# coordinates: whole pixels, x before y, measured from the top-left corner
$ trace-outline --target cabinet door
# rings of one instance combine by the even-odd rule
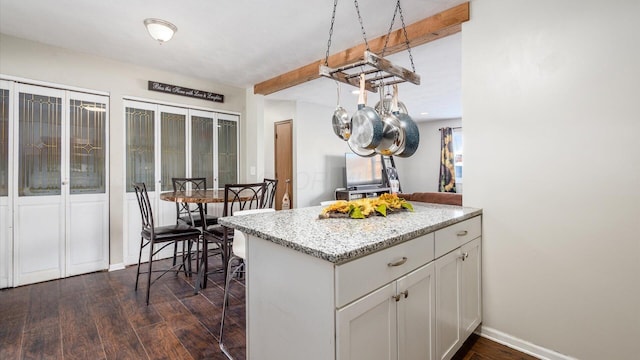
[[[461,311],[462,315],[461,320],[462,339],[466,339],[475,329],[481,323],[481,307],[481,239],[477,238],[461,247],[462,258],[461,283],[461,303],[462,307]]]
[[[432,262],[397,280],[397,291],[401,298],[397,301],[398,351],[398,358],[404,360],[430,360],[435,358],[435,300],[434,296],[435,284],[435,278],[434,263]]]
[[[436,291],[436,312],[437,316],[436,323],[436,359],[440,360],[445,359],[450,359],[455,353],[461,344],[460,317],[461,319],[460,309],[461,269],[460,248],[441,257],[435,261]]]
[[[338,310],[336,316],[336,322],[337,332],[336,336],[337,360],[386,360],[397,359],[396,310],[396,302],[394,298],[397,283],[393,282],[343,308]]]

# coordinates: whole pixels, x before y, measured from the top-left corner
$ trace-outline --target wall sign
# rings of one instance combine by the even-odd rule
[[[148,81],[148,90],[179,95],[207,100],[217,102],[224,103],[224,95],[214,93],[200,90],[192,89],[175,85],[167,84],[159,82],[153,81]]]

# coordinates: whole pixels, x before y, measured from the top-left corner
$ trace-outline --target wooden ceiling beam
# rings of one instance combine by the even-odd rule
[[[407,35],[411,48],[457,33],[461,31],[461,24],[469,20],[469,3],[466,2],[442,12],[406,26]],[[266,95],[313,80],[319,78],[319,66],[324,64],[324,58],[309,64],[254,85],[254,94]],[[362,60],[367,46],[363,43],[329,56],[328,61],[329,66],[333,68],[341,67],[354,62]],[[406,50],[405,38],[402,29],[398,29],[390,33],[388,43],[385,52],[385,56],[397,53]],[[373,53],[380,54],[384,47],[386,35],[368,41],[370,49]]]

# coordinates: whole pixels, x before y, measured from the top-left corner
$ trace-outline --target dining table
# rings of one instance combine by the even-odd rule
[[[204,232],[207,231],[207,227],[214,224],[207,224],[204,212],[204,207],[210,203],[225,203],[225,191],[216,189],[195,189],[180,191],[182,190],[164,192],[160,193],[160,199],[166,201],[196,204],[202,221],[201,234],[200,240],[203,244],[202,252],[202,258],[198,259],[199,252],[196,248],[196,265],[198,273],[194,287],[194,292],[198,293],[201,288],[206,288],[208,271],[208,242],[204,237]],[[226,282],[227,270],[227,262],[230,257],[231,250],[227,241],[221,240],[221,250],[224,278]]]

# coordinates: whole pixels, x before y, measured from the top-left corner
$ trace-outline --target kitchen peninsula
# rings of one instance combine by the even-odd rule
[[[446,359],[452,356],[481,321],[481,209],[413,202],[414,212],[405,211],[359,220],[344,218],[318,219],[322,207],[311,207],[265,214],[220,218],[218,223],[248,234],[247,249],[246,306],[247,312],[247,358],[252,360],[267,359]]]

